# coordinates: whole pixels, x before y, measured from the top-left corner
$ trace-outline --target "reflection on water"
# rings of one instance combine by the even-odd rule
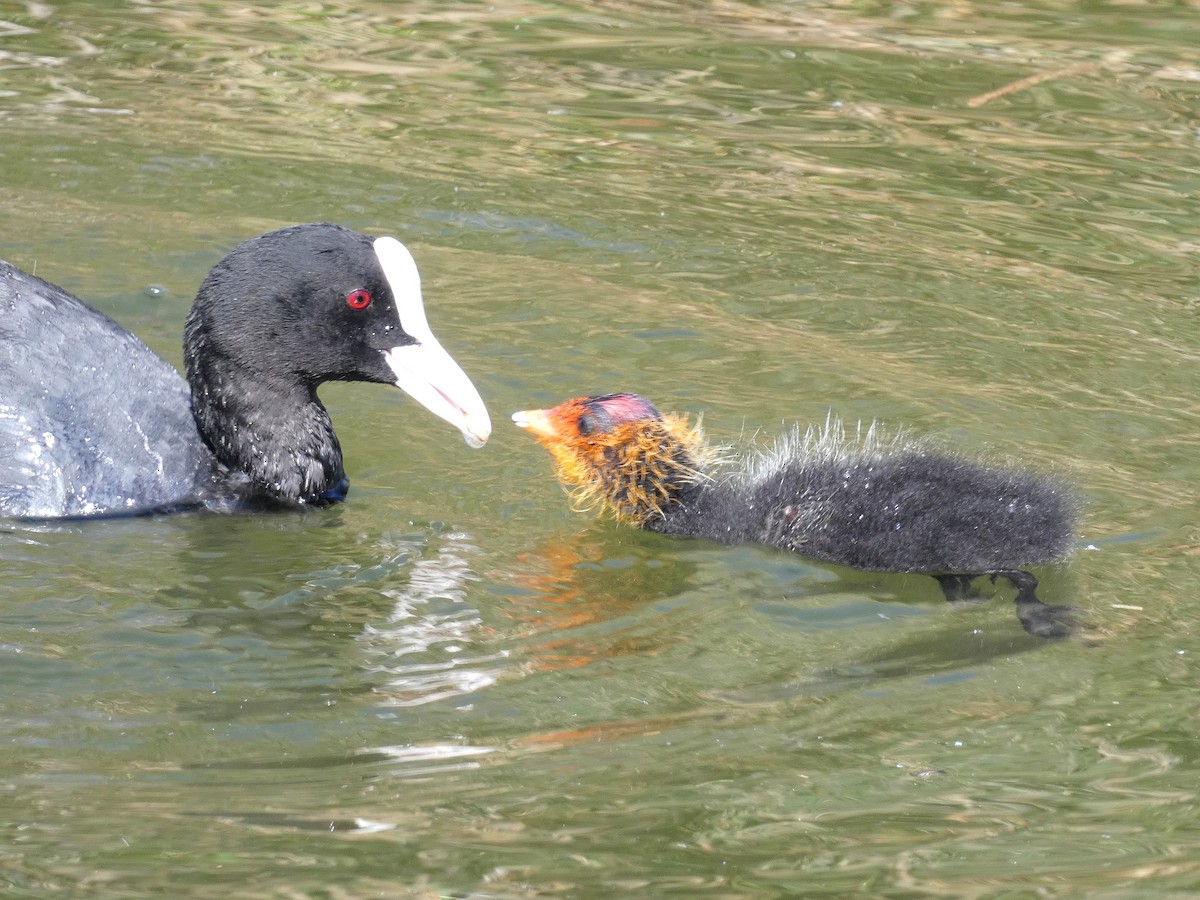
[[[456,772],[479,769],[478,757],[493,753],[497,748],[485,746],[467,746],[455,744],[421,744],[371,748],[363,753],[368,756],[376,756],[388,760],[388,775],[411,779],[423,779],[433,776],[446,776]]]
[[[506,651],[480,653],[482,622],[479,612],[467,600],[468,585],[479,578],[471,572],[470,559],[478,553],[466,534],[448,532],[437,535],[435,548],[409,565],[404,586],[383,588],[382,594],[391,604],[384,624],[367,623],[359,637],[368,672],[385,676],[375,690],[386,698],[384,705],[402,707],[465,698],[494,684],[505,670]]]

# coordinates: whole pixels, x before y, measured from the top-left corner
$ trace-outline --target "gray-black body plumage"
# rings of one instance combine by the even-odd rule
[[[732,478],[697,483],[681,493],[647,528],[665,533],[703,537],[727,543],[758,542],[864,570],[936,574],[957,572],[987,574],[1061,560],[1071,552],[1074,509],[1067,492],[1054,480],[1022,470],[987,467],[950,456],[902,450],[892,455],[787,460],[754,479]]]
[[[208,494],[222,477],[219,464],[200,436],[193,421],[188,386],[179,373],[132,334],[55,285],[0,260],[0,515],[33,516],[84,516],[103,510],[153,508]]]

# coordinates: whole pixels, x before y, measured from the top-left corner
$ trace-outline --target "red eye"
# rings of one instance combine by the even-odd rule
[[[369,306],[372,300],[371,295],[366,289],[357,289],[348,294],[346,298],[347,305],[354,310],[362,310]]]

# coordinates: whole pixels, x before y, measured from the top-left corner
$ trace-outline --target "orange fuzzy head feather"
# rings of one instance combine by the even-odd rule
[[[514,423],[530,431],[553,455],[559,480],[569,492],[576,509],[604,507],[619,520],[641,526],[663,515],[666,505],[677,501],[682,491],[706,478],[699,468],[709,457],[699,425],[691,427],[683,417],[664,416],[648,401],[636,394],[613,394],[595,397],[576,397],[550,409],[526,410],[513,414]]]

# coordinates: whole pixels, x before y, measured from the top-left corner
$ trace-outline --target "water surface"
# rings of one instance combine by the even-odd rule
[[[285,223],[328,219],[405,240],[421,264],[431,324],[489,401],[499,430],[481,452],[394,390],[357,384],[325,388],[354,484],[346,505],[301,515],[167,518],[3,529],[0,649],[5,758],[0,767],[0,883],[11,896],[454,897],[645,896],[1135,896],[1200,890],[1195,699],[1197,444],[1197,153],[1194,12],[1185,5],[740,3],[210,4],[181,1],[0,7],[0,182],[4,257],[63,285],[122,321],[174,363],[190,296],[209,267],[240,240]],[[1022,633],[1007,599],[951,611],[928,578],[858,573],[756,548],[726,548],[633,532],[570,510],[540,449],[506,421],[508,411],[623,388],[697,415],[719,443],[759,443],[791,422],[878,419],[989,458],[1015,460],[1074,479],[1087,503],[1073,563],[1039,572],[1047,599],[1079,606],[1094,625],[1088,641],[1045,643]]]

